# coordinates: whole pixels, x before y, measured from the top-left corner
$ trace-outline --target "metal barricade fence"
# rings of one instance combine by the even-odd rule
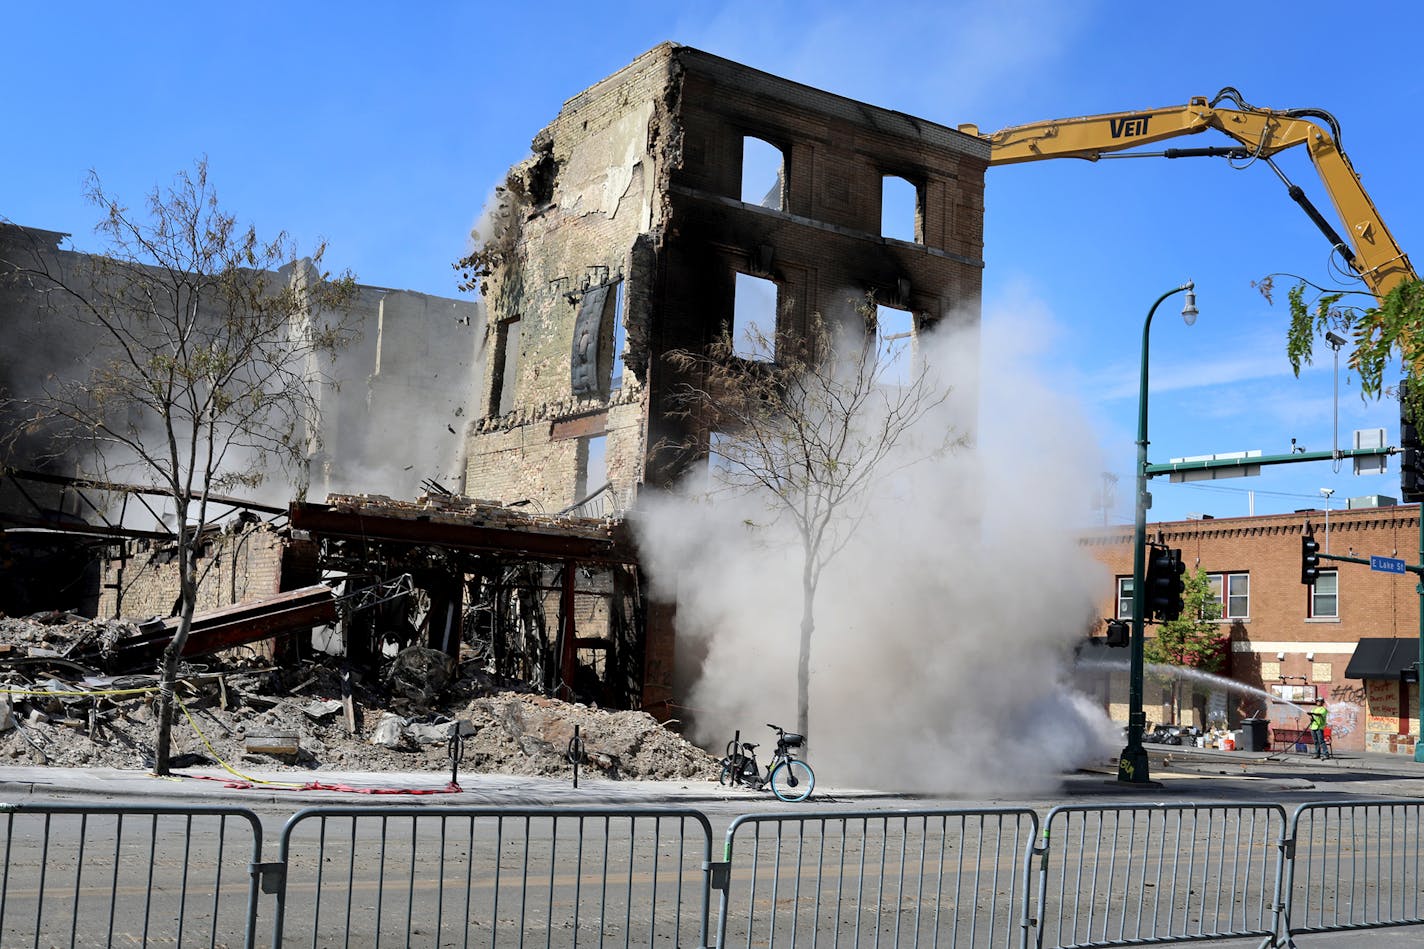
[[[1292,816],[1290,832],[1294,853],[1287,866],[1287,931],[1290,935],[1424,923],[1424,908],[1421,904],[1424,834],[1424,801],[1380,801],[1349,803],[1316,803],[1301,805]]]
[[[0,944],[7,947],[144,945],[209,946],[254,945],[262,839],[261,824],[249,810],[222,807],[20,803],[0,805],[4,835],[3,868],[0,872]]]
[[[308,808],[294,815],[282,830],[279,863],[286,868],[273,924],[273,946],[501,946],[708,945],[710,825],[700,811],[678,809],[472,808],[444,807]]]
[[[1029,855],[1037,835],[1038,817],[1030,808],[817,812],[736,817],[727,831],[717,928],[717,946],[895,946],[1016,947],[1025,945]]]
[[[1206,805],[1160,804],[1056,807],[1044,819],[1038,893],[1038,945],[1079,949],[1232,937],[1273,938],[1278,929],[1286,813],[1280,805],[1243,803]]]

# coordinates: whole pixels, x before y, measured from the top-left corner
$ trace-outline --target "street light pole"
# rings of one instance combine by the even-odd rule
[[[1151,323],[1157,307],[1170,296],[1185,291],[1187,295],[1182,313],[1187,325],[1193,325],[1197,314],[1193,281],[1188,282],[1164,293],[1153,303],[1146,316],[1142,338],[1138,417],[1134,539],[1133,544],[1133,581],[1130,653],[1129,716],[1126,747],[1120,755],[1118,777],[1121,782],[1146,783],[1150,780],[1147,753],[1141,742],[1146,725],[1143,706],[1145,574],[1146,512],[1152,502],[1147,490],[1149,339]]]

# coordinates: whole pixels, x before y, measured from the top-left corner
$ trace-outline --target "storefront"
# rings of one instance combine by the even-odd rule
[[[1418,678],[1419,642],[1417,638],[1361,638],[1345,673],[1345,678],[1363,680],[1365,688],[1365,751],[1413,756],[1415,744],[1419,737],[1418,703],[1419,689]]]

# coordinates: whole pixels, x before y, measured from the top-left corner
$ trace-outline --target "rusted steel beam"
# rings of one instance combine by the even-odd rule
[[[279,634],[329,623],[336,619],[336,601],[333,589],[324,585],[317,585],[196,615],[182,653],[184,657],[199,656],[272,637]],[[130,666],[157,659],[176,633],[179,625],[179,618],[168,618],[155,628],[151,628],[114,644],[113,653],[119,666]]]

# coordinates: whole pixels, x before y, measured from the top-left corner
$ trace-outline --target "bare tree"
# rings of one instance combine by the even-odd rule
[[[68,266],[40,250],[0,264],[44,308],[47,319],[68,322],[87,350],[77,371],[51,374],[38,392],[14,393],[3,406],[10,446],[35,457],[67,455],[104,473],[156,481],[172,503],[180,567],[179,626],[162,660],[154,771],[168,774],[175,685],[198,597],[197,557],[210,518],[208,496],[236,485],[253,487],[263,479],[266,465],[299,466],[312,447],[322,360],[349,340],[344,318],[356,288],[349,272],[334,278],[320,269],[324,244],[302,259],[285,231],[266,241],[220,208],[203,159],[190,172],[180,172],[171,187],[151,191],[138,215],[104,190],[93,171],[86,182],[86,196],[102,213],[97,229],[106,251]]]
[[[754,495],[768,506],[768,526],[779,521],[790,525],[799,540],[801,559],[801,615],[797,668],[797,729],[804,735],[808,727],[811,641],[815,627],[815,600],[824,569],[846,548],[870,510],[871,495],[906,467],[940,455],[965,441],[947,428],[934,434],[929,444],[911,445],[908,436],[949,394],[923,359],[915,359],[909,341],[877,333],[874,295],[856,302],[852,326],[832,327],[816,314],[807,332],[769,335],[752,326],[740,347],[726,334],[703,352],[675,350],[665,356],[680,376],[670,399],[674,412],[695,434],[685,443],[663,445],[686,452],[710,453],[708,491]]]

